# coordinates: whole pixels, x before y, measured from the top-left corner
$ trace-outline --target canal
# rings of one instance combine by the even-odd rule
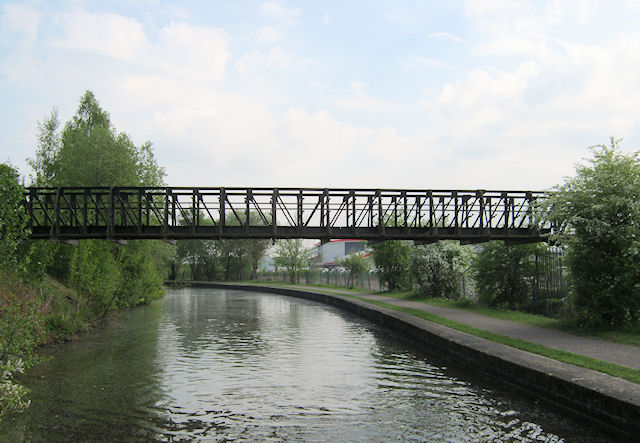
[[[25,383],[32,389],[32,406],[23,414],[7,418],[0,426],[1,441],[226,441],[230,440],[341,441],[606,441],[606,436],[588,426],[477,377],[448,365],[398,335],[339,309],[305,300],[276,295],[213,289],[169,289],[165,298],[147,306],[116,314],[106,325],[72,342],[43,350],[53,358],[30,371]]]

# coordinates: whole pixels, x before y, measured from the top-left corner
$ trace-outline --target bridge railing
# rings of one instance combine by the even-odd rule
[[[33,238],[317,238],[408,239],[427,242],[448,237],[471,242],[498,238],[516,241],[539,241],[549,229],[541,224],[537,202],[547,196],[542,192],[520,191],[347,189],[283,188],[187,188],[181,187],[149,188],[137,187],[81,188],[75,187],[53,188],[26,188],[24,203]]]

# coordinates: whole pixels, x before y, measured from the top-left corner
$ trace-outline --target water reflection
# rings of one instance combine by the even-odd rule
[[[435,358],[413,347],[391,332],[333,308],[311,302],[274,295],[202,289],[187,289],[169,292],[163,301],[118,315],[107,326],[74,342],[53,349],[56,358],[29,374],[28,383],[34,391],[32,407],[23,415],[10,418],[0,429],[7,441],[53,441],[92,440],[116,441],[149,440],[172,441],[236,439],[253,440],[386,441],[407,440],[430,441],[505,441],[514,440],[559,441],[563,438],[585,441],[602,441],[603,435],[533,404],[470,381],[467,373],[459,377]]]

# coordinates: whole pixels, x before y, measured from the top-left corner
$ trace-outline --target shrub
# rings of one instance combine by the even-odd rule
[[[571,300],[573,309],[578,321],[586,326],[619,326],[636,323],[640,317],[640,160],[637,152],[628,154],[620,153],[617,140],[611,139],[610,145],[601,145],[592,147],[593,156],[587,164],[577,165],[576,176],[568,179],[554,190],[548,206],[549,218],[556,226],[555,240],[567,247],[567,260],[572,282]]]
[[[493,241],[483,245],[473,264],[473,269],[477,287],[479,301],[486,306],[516,308],[527,307],[532,289],[536,254],[541,255],[547,253],[544,244],[508,245],[501,241]]]
[[[411,260],[411,269],[420,294],[427,297],[443,297],[451,299],[459,299],[463,294],[463,287],[465,275],[470,266],[473,253],[469,247],[461,246],[455,241],[440,241],[436,243],[416,247]]]

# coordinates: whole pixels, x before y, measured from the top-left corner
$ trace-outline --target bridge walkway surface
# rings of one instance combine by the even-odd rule
[[[613,342],[597,338],[580,336],[553,329],[538,327],[516,322],[494,318],[460,309],[436,306],[417,301],[401,300],[376,294],[357,293],[335,289],[326,290],[308,286],[294,286],[298,289],[352,296],[365,300],[382,302],[392,305],[419,310],[482,330],[568,352],[640,370],[640,347]]]

